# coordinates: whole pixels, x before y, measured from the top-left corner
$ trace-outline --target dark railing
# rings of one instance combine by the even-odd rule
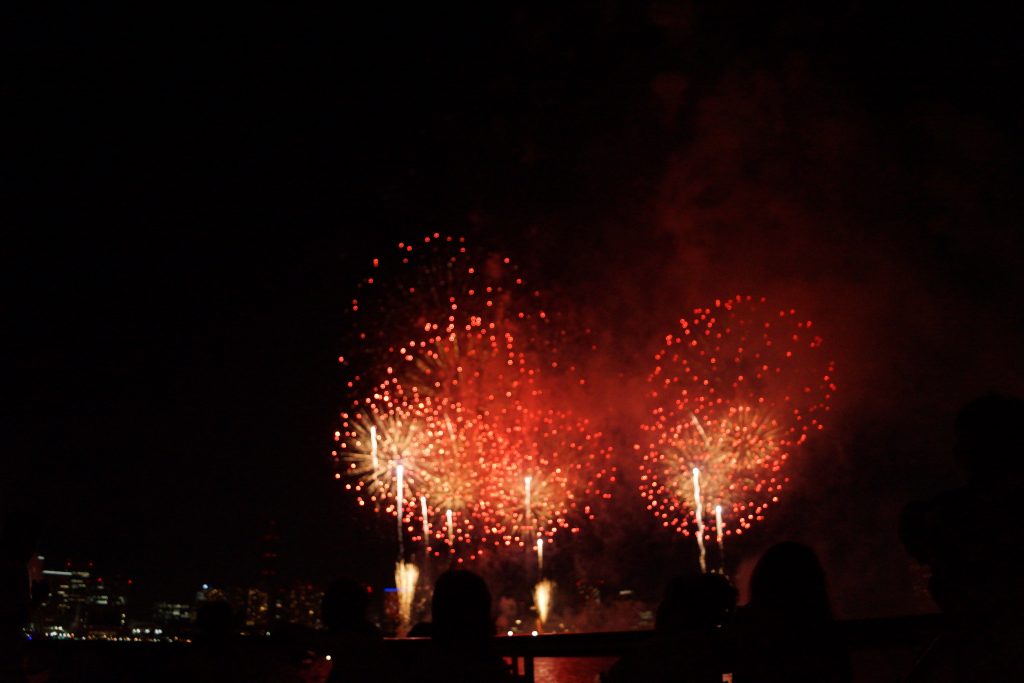
[[[624,632],[597,632],[591,633],[500,636],[494,638],[492,642],[494,653],[510,661],[518,680],[528,683],[534,682],[535,660],[539,658],[604,658],[620,656],[652,638],[654,631],[628,631]],[[430,638],[396,638],[385,640],[385,649],[398,657],[415,657],[431,646]]]
[[[76,641],[34,641],[30,648],[56,665],[63,662],[64,675],[54,678],[59,681],[86,682],[104,680],[132,681],[146,679],[133,676],[133,672],[153,670],[188,654],[192,646],[182,643],[132,643],[80,640]],[[536,660],[548,658],[582,659],[589,658],[616,658],[629,653],[655,637],[654,631],[629,631],[562,634],[499,636],[492,640],[493,652],[510,661],[518,682],[534,683]],[[858,658],[890,661],[895,654],[906,663],[911,662],[939,632],[940,622],[937,615],[846,621],[840,624],[855,664]],[[431,647],[430,639],[408,638],[384,640],[385,655],[413,661]],[[105,676],[106,671],[91,671],[94,666],[114,668],[122,673],[114,677]],[[881,680],[869,674],[860,675],[859,680]]]
[[[624,632],[595,632],[591,633],[500,636],[492,640],[495,653],[510,660],[518,679],[526,683],[534,683],[535,659],[546,658],[611,658],[623,656],[655,637],[655,631],[628,631]],[[939,615],[921,615],[917,616],[844,621],[840,623],[842,633],[852,654],[874,651],[882,652],[896,650],[906,651],[909,657],[922,650],[937,634],[940,624]],[[430,639],[415,638],[411,639],[386,639],[385,648],[399,656],[412,656],[430,646]]]

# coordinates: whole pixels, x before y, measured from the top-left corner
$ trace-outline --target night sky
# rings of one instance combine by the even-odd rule
[[[600,353],[588,358],[593,408],[617,424],[618,464],[628,473],[642,381],[661,336],[689,309],[735,293],[760,294],[812,316],[835,355],[840,388],[832,426],[799,464],[792,494],[737,552],[752,557],[776,539],[799,538],[821,551],[843,615],[894,614],[930,607],[894,529],[901,505],[959,482],[951,457],[951,423],[958,406],[989,390],[1024,394],[1021,209],[1021,54],[1013,20],[999,9],[843,1],[813,10],[724,3],[582,2],[467,8],[277,10],[268,7],[199,15],[80,10],[78,15],[18,17],[4,56],[12,75],[3,86],[9,147],[4,166],[3,311],[7,369],[0,490],[2,509],[28,509],[40,528],[40,549],[51,558],[77,557],[137,578],[154,595],[182,595],[201,581],[244,582],[255,577],[261,535],[275,519],[282,537],[282,573],[322,580],[345,573],[384,582],[394,550],[390,539],[337,488],[327,456],[344,394],[337,359],[349,330],[344,309],[369,260],[405,240],[442,230],[514,257],[548,299],[594,329]],[[666,569],[629,558],[679,559],[678,538],[654,528],[627,478],[608,517],[578,549],[578,571],[622,585],[663,582]]]

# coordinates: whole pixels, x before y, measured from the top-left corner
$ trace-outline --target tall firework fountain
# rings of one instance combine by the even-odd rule
[[[706,569],[705,544],[715,540],[721,559],[724,542],[731,535],[741,535],[778,503],[787,485],[786,464],[809,439],[822,430],[834,390],[834,363],[827,359],[811,321],[798,316],[795,310],[770,306],[764,298],[738,296],[695,310],[667,335],[648,378],[647,419],[641,426],[645,439],[634,448],[641,453],[641,492],[649,509],[664,526],[696,537],[702,569]]]

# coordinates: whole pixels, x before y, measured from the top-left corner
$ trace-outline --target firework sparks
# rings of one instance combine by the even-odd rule
[[[725,573],[724,535],[725,528],[722,513],[722,505],[715,505],[716,535],[716,540],[719,550],[719,560],[721,573]]]
[[[423,537],[423,542],[425,547],[429,552],[430,546],[430,531],[429,512],[427,503],[427,499],[425,495],[420,495],[421,511],[421,518]]]
[[[370,503],[377,507],[383,500],[394,498],[396,508],[392,511],[398,514],[398,469],[402,469],[402,502],[407,488],[418,486],[421,481],[429,478],[430,455],[435,448],[427,430],[431,423],[432,407],[429,400],[423,401],[414,395],[408,396],[403,387],[395,382],[387,382],[380,385],[372,396],[358,406],[353,413],[341,413],[343,431],[336,432],[335,439],[340,442],[334,454],[346,476],[356,482],[346,484],[358,494],[361,506]]]
[[[524,499],[524,509],[525,519],[527,527],[531,524],[531,491],[532,477],[527,475],[524,479],[525,494]]]
[[[378,455],[378,441],[376,425],[371,425],[369,428],[371,451],[370,458],[371,456],[371,467],[375,472],[379,466]]]
[[[707,571],[706,560],[706,551],[704,541],[703,502],[701,498],[700,483],[700,472],[699,468],[693,467],[692,474],[694,505],[693,509],[697,527],[697,535],[696,535],[699,551],[699,561],[702,573]]]
[[[404,541],[403,526],[405,505],[404,488],[404,465],[400,463],[395,467],[396,475],[396,508],[397,512],[396,517],[396,525],[399,554],[400,559],[404,557]]]
[[[703,504],[712,503],[716,506],[715,537],[721,547],[726,536],[746,532],[779,500],[788,481],[783,468],[810,436],[822,430],[834,389],[834,364],[823,356],[822,341],[814,332],[812,321],[797,317],[795,310],[770,309],[763,298],[735,297],[695,311],[665,338],[665,345],[655,356],[655,366],[648,378],[648,419],[641,427],[647,438],[635,448],[642,453],[641,490],[651,512],[666,526],[686,535],[697,533],[699,545],[707,540]]]
[[[583,382],[572,363],[559,363],[555,340],[565,335],[551,326],[551,317],[537,306],[537,292],[529,292],[509,259],[492,257],[475,264],[461,239],[432,235],[419,247],[402,243],[397,273],[382,278],[377,271],[363,282],[361,297],[351,303],[359,332],[358,351],[339,360],[360,370],[347,384],[356,398],[343,418],[336,455],[348,488],[354,490],[359,503],[396,515],[400,546],[406,533],[431,548],[431,541],[447,538],[451,551],[464,546],[470,560],[488,550],[510,547],[529,548],[535,539],[578,528],[576,519],[593,519],[592,499],[606,498],[616,470],[610,463],[611,449],[589,422],[562,408],[566,400],[553,398],[564,386]],[[445,531],[430,521],[445,511]],[[379,381],[368,389],[361,388],[368,381]]]
[[[587,500],[608,496],[607,489],[615,480],[615,469],[610,465],[611,447],[603,444],[603,434],[591,428],[589,420],[578,418],[568,411],[547,410],[523,413],[519,419],[522,426],[515,430],[508,446],[509,456],[496,464],[492,476],[495,506],[489,516],[496,542],[531,550],[538,538],[551,538],[560,529],[574,529],[570,520],[574,515],[593,519],[593,511]],[[518,501],[501,492],[515,490],[518,481],[523,494]]]
[[[554,591],[554,583],[546,579],[537,583],[534,589],[534,603],[537,611],[538,619],[538,628],[542,627],[547,620],[550,613]]]
[[[724,539],[724,524],[722,516],[722,505],[715,505],[716,529],[716,541],[721,547]]]
[[[419,569],[414,563],[400,561],[396,564],[395,579],[399,600],[399,615],[404,633],[411,622],[412,607],[414,600],[416,587],[419,575]]]

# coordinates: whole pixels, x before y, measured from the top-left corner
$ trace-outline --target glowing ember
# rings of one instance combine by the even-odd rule
[[[833,363],[823,356],[822,339],[814,334],[811,321],[797,317],[795,311],[768,307],[764,300],[747,296],[715,302],[714,306],[694,310],[692,317],[681,319],[677,331],[665,337],[665,345],[655,356],[655,366],[648,378],[648,421],[641,426],[647,438],[635,448],[642,453],[641,490],[651,512],[666,526],[688,535],[695,525],[700,547],[707,538],[704,521],[705,505],[715,505],[715,534],[720,546],[728,534],[741,534],[763,518],[770,506],[777,503],[788,480],[783,471],[787,462],[808,438],[825,427],[822,421],[834,390]]]

